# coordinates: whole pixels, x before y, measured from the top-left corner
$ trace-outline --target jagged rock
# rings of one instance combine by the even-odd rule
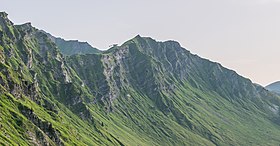
[[[26,116],[33,124],[39,127],[42,131],[48,135],[48,137],[56,143],[56,145],[60,145],[58,146],[64,145],[60,139],[60,134],[57,130],[53,128],[52,124],[46,121],[41,120],[33,111],[33,110],[28,108],[28,107],[21,105],[19,105],[19,108],[22,114]],[[41,137],[40,139],[42,139]]]

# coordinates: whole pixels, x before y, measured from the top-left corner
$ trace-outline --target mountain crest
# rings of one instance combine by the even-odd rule
[[[5,12],[0,12],[0,17],[3,18],[7,18],[8,14]]]
[[[10,26],[14,24],[8,19],[8,14],[5,12],[0,12],[0,25],[2,29],[6,29],[8,27],[6,26]]]
[[[143,51],[145,51],[157,49],[163,46],[165,46],[165,48],[173,49],[178,48],[176,49],[180,49],[182,48],[179,42],[173,40],[163,41],[164,42],[158,41],[150,37],[143,37],[139,35],[136,36],[130,40],[123,44],[125,45],[129,43],[133,43],[137,46],[138,46],[137,48]]]

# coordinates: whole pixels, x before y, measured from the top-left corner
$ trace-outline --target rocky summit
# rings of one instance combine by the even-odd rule
[[[60,38],[56,38],[45,32],[33,27],[30,22],[22,25],[14,25],[8,18],[6,13],[2,12],[0,16],[0,145],[7,145],[107,145],[156,145],[160,146],[165,145],[257,145],[274,146],[280,144],[280,114],[279,110],[280,102],[279,96],[256,84],[219,64],[200,57],[188,51],[175,41],[160,42],[148,37],[137,36],[119,46],[115,45],[107,51],[100,51],[86,43],[75,41],[67,41]]]

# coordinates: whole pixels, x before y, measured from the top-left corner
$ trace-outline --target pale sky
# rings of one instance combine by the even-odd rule
[[[66,39],[76,39],[89,42],[91,45],[100,49],[107,49],[109,45],[116,43],[120,44],[127,40],[132,38],[138,34],[151,37],[157,40],[175,40],[193,53],[216,62],[220,63],[226,67],[234,70],[244,77],[250,78],[253,82],[265,85],[275,81],[280,80],[280,15],[280,0],[75,0],[0,0],[0,11],[5,11],[9,14],[9,18],[16,24],[31,22],[33,26],[46,31],[56,36],[62,37]]]

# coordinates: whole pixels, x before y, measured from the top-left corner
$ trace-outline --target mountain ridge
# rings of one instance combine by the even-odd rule
[[[60,37],[56,37],[48,33],[43,30],[40,31],[44,33],[45,33],[58,47],[63,55],[68,56],[70,56],[76,54],[92,54],[99,53],[102,51],[98,49],[93,47],[87,42],[81,42],[77,40],[66,40]]]
[[[121,45],[99,53],[75,53],[65,57],[58,46],[51,37],[30,25],[22,25],[16,26],[7,19],[7,15],[0,14],[4,18],[0,18],[0,91],[1,95],[0,106],[0,144],[9,145],[143,145],[275,145],[280,143],[280,115],[279,111],[280,101],[278,96],[255,84],[231,70],[225,68],[219,64],[200,57],[181,47],[179,43],[174,41],[158,42],[148,37],[137,36]]]

